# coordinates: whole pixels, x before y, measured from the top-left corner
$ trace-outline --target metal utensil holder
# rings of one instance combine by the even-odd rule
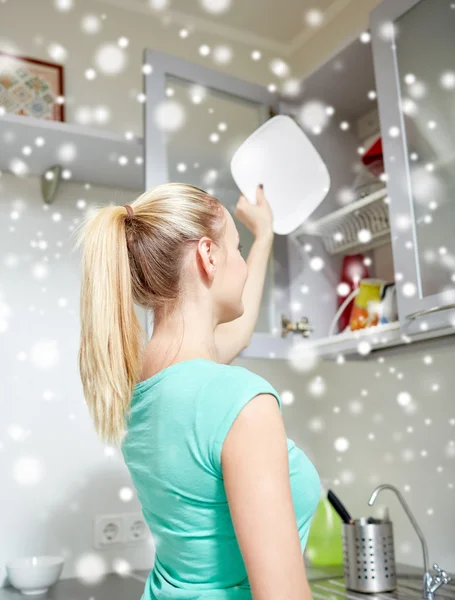
[[[344,570],[345,584],[347,589],[362,593],[377,593],[393,591],[397,588],[393,531],[392,522],[372,523],[367,523],[366,519],[360,519],[351,524],[343,524]]]

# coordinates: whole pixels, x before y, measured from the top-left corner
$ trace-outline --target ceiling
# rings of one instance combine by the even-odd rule
[[[333,2],[332,0],[231,0],[230,9],[221,14],[212,14],[203,8],[204,2],[200,0],[171,0],[170,9],[200,18],[204,18],[233,28],[248,34],[253,34],[280,43],[288,43],[298,35],[306,25],[305,14],[316,6],[321,11],[325,11]],[[208,5],[217,5],[215,1],[206,0]],[[148,4],[148,0],[143,0],[144,4]]]
[[[102,1],[131,10],[156,16],[169,16],[180,24],[194,25],[197,29],[220,33],[227,39],[248,43],[258,43],[264,48],[280,51],[285,55],[291,54],[307,39],[316,33],[321,25],[328,22],[349,4],[352,0],[102,0]],[[322,14],[322,23],[318,25],[308,23],[308,19],[315,11]],[[204,6],[218,6],[226,3],[228,9],[221,13],[210,12]],[[159,10],[152,8],[154,6],[164,7]]]

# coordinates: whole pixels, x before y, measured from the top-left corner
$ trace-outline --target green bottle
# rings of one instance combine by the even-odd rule
[[[337,566],[343,564],[342,522],[339,516],[333,508],[327,498],[327,493],[323,491],[321,498],[312,521],[306,548],[306,553],[309,560],[314,566]]]

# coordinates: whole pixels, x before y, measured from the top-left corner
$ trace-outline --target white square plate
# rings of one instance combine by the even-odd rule
[[[330,178],[327,168],[319,154],[303,131],[292,118],[284,115],[278,115],[267,121],[248,137],[238,149],[231,160],[231,172],[234,180],[243,195],[252,203],[256,204],[256,190],[259,183],[264,184],[264,193],[271,207],[274,219],[273,228],[276,234],[288,234],[301,225],[324,199],[330,188]]]

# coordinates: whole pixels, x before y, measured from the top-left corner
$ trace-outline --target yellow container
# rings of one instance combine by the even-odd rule
[[[383,287],[386,282],[376,279],[365,279],[360,281],[359,290],[353,305],[350,318],[350,329],[355,330],[362,329],[369,326],[373,326],[377,325],[379,321],[380,305]]]

